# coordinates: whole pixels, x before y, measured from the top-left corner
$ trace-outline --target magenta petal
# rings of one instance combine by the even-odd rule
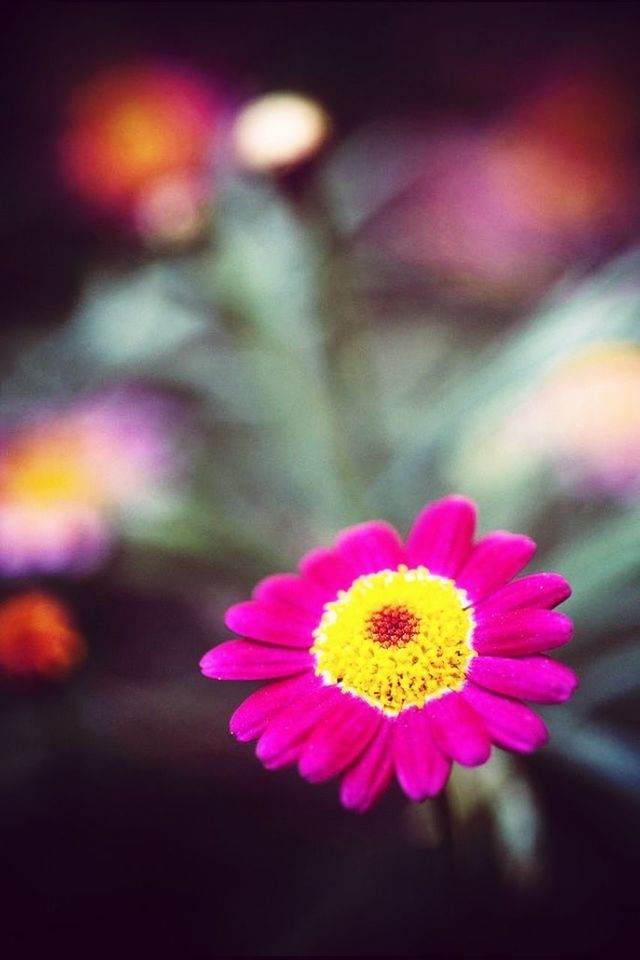
[[[478,656],[472,659],[468,673],[469,679],[475,683],[494,692],[518,699],[529,700],[541,703],[557,703],[567,701],[577,686],[577,678],[572,670],[563,664],[541,656],[523,657],[515,659],[504,657]]]
[[[344,807],[358,813],[363,813],[369,810],[389,785],[393,771],[392,726],[390,722],[384,722],[358,761],[346,772],[341,781],[340,798]]]
[[[304,745],[304,741],[298,741],[293,744],[279,753],[274,755],[269,755],[262,759],[263,766],[268,770],[272,771],[279,770],[297,763]]]
[[[237,739],[244,742],[256,739],[264,732],[275,715],[283,709],[321,685],[320,679],[310,670],[303,674],[267,685],[254,692],[237,708],[230,720],[230,729]]]
[[[556,573],[546,572],[527,576],[508,584],[478,604],[473,611],[477,621],[499,613],[503,614],[515,609],[528,608],[538,608],[551,609],[567,599],[571,594],[571,587],[563,577]]]
[[[304,745],[307,735],[326,713],[332,711],[343,695],[338,688],[321,685],[310,693],[277,713],[259,740],[256,749],[256,754],[267,768],[273,769],[298,759],[299,754]]]
[[[407,562],[409,567],[424,566],[434,573],[446,577],[455,577],[470,552],[475,528],[476,511],[473,502],[461,496],[451,496],[431,504],[424,508],[417,518],[409,535],[407,543]]]
[[[269,607],[257,601],[248,601],[234,605],[227,610],[224,618],[226,627],[243,636],[266,643],[290,647],[309,648],[313,642],[312,633],[318,623],[317,619],[311,616],[296,615],[285,607]]]
[[[419,802],[440,792],[447,780],[451,765],[434,742],[431,730],[431,724],[427,714],[424,710],[409,709],[400,713],[396,720],[394,732],[394,747],[396,774],[401,788],[411,800]]]
[[[460,694],[455,692],[450,692],[426,703],[424,708],[431,722],[431,728],[436,743],[445,754],[453,760],[465,766],[474,766],[482,764],[489,758],[491,747],[490,740],[483,722]]]
[[[503,531],[497,531],[480,539],[474,547],[456,579],[457,586],[466,591],[472,601],[477,602],[503,586],[527,564],[535,552],[536,544],[526,536],[513,534]]]
[[[265,578],[253,589],[253,599],[272,606],[289,607],[295,614],[320,619],[322,615],[324,603],[335,598],[333,594],[294,574],[279,574]]]
[[[370,521],[344,530],[336,539],[336,549],[339,555],[352,570],[355,577],[388,569],[394,570],[405,561],[405,553],[403,544],[396,530],[390,525],[381,521]]]
[[[475,627],[472,640],[474,649],[482,655],[513,656],[538,653],[558,647],[568,642],[572,634],[572,623],[564,614],[554,611],[531,609],[524,609],[497,616],[484,620]]]
[[[463,695],[466,700],[483,719],[492,741],[503,748],[519,752],[528,753],[544,745],[549,737],[544,723],[530,708],[521,703],[498,696],[469,684],[465,689]]]
[[[295,651],[277,647],[271,647],[243,640],[234,640],[222,644],[209,651],[200,661],[200,667],[203,674],[209,678],[235,680],[268,679],[289,676],[311,668],[312,658],[308,651]]]
[[[341,772],[361,754],[376,732],[382,721],[383,715],[363,701],[348,694],[343,694],[341,700],[314,729],[307,742],[300,758],[299,767],[300,774],[311,782],[319,782],[327,780]]]
[[[304,578],[308,580],[317,587],[326,590],[334,599],[339,590],[348,590],[355,578],[349,565],[333,550],[322,548],[318,548],[307,553],[300,562],[299,568]]]

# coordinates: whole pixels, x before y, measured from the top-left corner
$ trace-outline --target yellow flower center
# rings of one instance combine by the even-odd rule
[[[316,660],[316,673],[326,682],[358,696],[392,717],[410,707],[418,707],[448,691],[459,690],[464,686],[468,666],[475,653],[471,645],[474,621],[467,596],[451,580],[431,574],[424,566],[410,569],[401,564],[396,571],[386,570],[357,578],[347,591],[340,591],[336,600],[326,604],[311,650]]]

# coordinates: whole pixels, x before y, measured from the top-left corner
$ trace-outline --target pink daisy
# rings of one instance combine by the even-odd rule
[[[551,609],[571,595],[568,583],[556,573],[538,573],[510,582],[532,558],[536,545],[528,537],[497,530],[474,542],[475,508],[471,501],[454,495],[427,506],[419,515],[405,543],[386,522],[370,521],[341,532],[332,549],[317,548],[302,559],[299,574],[274,575],[257,584],[251,601],[231,606],[224,620],[230,629],[249,639],[230,640],[208,652],[200,662],[203,675],[217,679],[276,679],[247,698],[231,717],[230,730],[241,741],[257,740],[257,756],[269,770],[297,763],[301,775],[313,783],[341,776],[340,798],[345,808],[365,812],[387,788],[394,774],[405,794],[416,802],[435,795],[445,786],[453,761],[471,767],[488,761],[492,744],[526,754],[545,744],[548,735],[543,721],[521,700],[552,703],[568,700],[578,683],[571,669],[540,654],[568,642],[572,631],[570,619]]]

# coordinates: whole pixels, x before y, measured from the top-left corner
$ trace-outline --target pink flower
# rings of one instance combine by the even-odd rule
[[[345,808],[365,812],[387,788],[394,774],[407,797],[418,802],[441,791],[454,761],[471,767],[488,761],[492,744],[518,752],[529,753],[547,742],[545,723],[521,700],[555,704],[569,698],[577,685],[572,670],[541,654],[570,640],[571,621],[551,609],[571,595],[568,583],[556,573],[535,574],[510,582],[531,559],[536,545],[527,537],[498,530],[474,542],[475,508],[471,501],[454,495],[427,506],[418,517],[405,544],[386,522],[368,522],[341,532],[333,549],[316,549],[302,558],[299,575],[276,575],[259,582],[250,601],[232,606],[226,614],[226,626],[249,639],[228,641],[208,652],[200,662],[204,675],[216,679],[277,679],[247,698],[231,717],[231,732],[241,741],[257,740],[257,756],[269,770],[296,763],[302,776],[314,783],[341,776],[340,798]]]
[[[150,511],[170,485],[179,468],[175,439],[178,411],[167,397],[123,386],[74,403],[63,409],[34,412],[32,416],[0,436],[0,576],[22,576],[34,573],[81,572],[91,571],[107,556],[117,528],[131,512]]]

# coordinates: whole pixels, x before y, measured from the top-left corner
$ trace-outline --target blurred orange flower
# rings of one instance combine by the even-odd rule
[[[70,673],[86,658],[85,642],[71,624],[67,610],[63,604],[44,592],[32,591],[12,598],[0,605],[0,669],[12,677],[59,679]]]
[[[61,158],[63,175],[74,193],[91,204],[113,213],[129,214],[143,192],[158,181],[184,176],[188,180],[205,176],[210,149],[216,131],[220,111],[212,92],[203,80],[189,72],[166,65],[145,64],[112,69],[95,77],[79,89],[69,104],[69,121],[61,139]]]

